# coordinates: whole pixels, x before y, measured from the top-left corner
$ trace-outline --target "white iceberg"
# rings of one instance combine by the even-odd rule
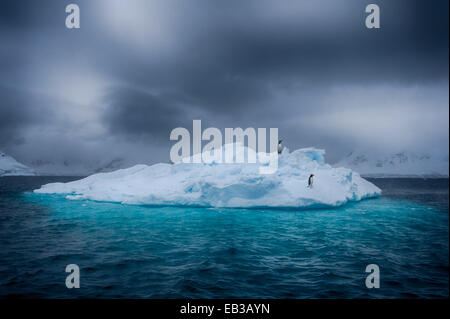
[[[53,183],[44,185],[34,193],[65,194],[67,199],[83,199],[141,205],[174,205],[212,207],[310,207],[338,206],[350,202],[381,195],[380,189],[351,170],[344,168],[335,168],[325,163],[324,156],[326,151],[312,148],[306,148],[290,152],[286,148],[278,159],[278,170],[273,174],[265,175],[260,173],[259,167],[268,163],[199,164],[185,163],[169,164],[161,163],[149,166],[145,165],[138,165],[108,173],[99,173],[80,180],[67,183]],[[307,188],[307,180],[311,173],[315,175],[313,188]],[[237,151],[254,152],[241,145]]]
[[[4,153],[0,152],[0,176],[31,176],[36,175],[35,171],[31,168],[25,165],[20,163],[13,158],[14,157],[9,156]]]

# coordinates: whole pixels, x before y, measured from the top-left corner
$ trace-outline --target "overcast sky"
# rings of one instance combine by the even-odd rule
[[[291,149],[313,146],[326,149],[328,160],[333,163],[352,150],[376,152],[410,151],[448,156],[449,130],[448,0],[425,1],[245,0],[212,1],[208,0],[176,0],[17,1],[9,0],[0,3],[0,149],[27,163],[46,161],[75,163],[123,158],[142,163],[169,162],[170,131],[179,125],[192,130],[192,119],[201,119],[204,127],[277,127],[285,145]],[[79,5],[81,12],[81,29],[65,28],[65,6],[72,2]],[[375,3],[381,7],[381,29],[365,28],[365,5]]]

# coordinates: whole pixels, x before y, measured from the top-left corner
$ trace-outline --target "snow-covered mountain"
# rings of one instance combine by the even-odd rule
[[[121,158],[117,158],[110,161],[79,161],[73,160],[53,161],[35,160],[30,162],[29,165],[35,168],[39,175],[50,176],[86,176],[94,173],[107,172],[113,171],[118,169],[127,168],[137,164],[136,162],[130,161]]]
[[[31,168],[27,166],[16,161],[13,157],[9,156],[4,153],[0,152],[0,176],[29,176],[36,175],[35,171]]]
[[[352,152],[332,166],[339,167],[345,167],[350,168],[364,176],[373,177],[449,177],[449,161],[448,156],[444,157],[432,156],[425,154],[418,155],[417,153],[402,152],[386,155],[371,156],[362,152]]]

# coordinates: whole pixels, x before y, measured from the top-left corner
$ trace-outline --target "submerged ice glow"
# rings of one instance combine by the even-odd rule
[[[109,173],[95,174],[77,181],[66,183],[53,183],[45,185],[34,191],[35,193],[66,194],[68,199],[84,199],[142,205],[173,205],[215,207],[307,207],[338,206],[346,203],[380,195],[381,190],[352,170],[344,168],[334,168],[325,163],[325,151],[312,148],[304,148],[290,153],[287,149],[279,156],[278,169],[275,174],[263,175],[259,173],[259,166],[269,163],[244,163],[220,164],[213,162],[208,164],[202,163],[198,164],[186,163],[169,164],[161,163],[150,166],[139,165]],[[236,143],[235,157],[242,151],[247,154],[253,150]],[[311,173],[315,175],[315,183],[313,188],[307,188],[307,180]]]

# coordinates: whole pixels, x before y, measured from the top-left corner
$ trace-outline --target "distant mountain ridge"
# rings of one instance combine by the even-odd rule
[[[36,172],[31,168],[25,165],[20,163],[17,161],[12,157],[2,152],[0,152],[0,176],[31,176],[36,175]]]
[[[404,151],[385,155],[372,155],[359,151],[353,151],[332,166],[350,168],[363,176],[372,177],[449,177],[449,160],[448,155],[444,157],[438,157],[425,154],[418,154]],[[43,161],[39,160],[28,163],[32,168],[19,162],[12,157],[0,151],[0,176],[6,176],[61,175],[85,176],[95,173],[114,171],[118,169],[127,168],[139,163],[137,163],[120,158],[116,158],[108,162],[104,161],[98,161],[90,163],[71,161],[67,160],[61,163],[57,162]]]
[[[35,160],[30,162],[30,166],[35,168],[39,175],[48,176],[85,176],[97,173],[108,172],[123,168],[127,168],[136,165],[137,163],[120,158],[116,158],[109,161],[95,161],[85,162],[73,160],[53,161]]]
[[[449,162],[448,155],[445,157],[439,157],[426,154],[418,154],[404,151],[386,155],[371,156],[365,153],[355,151],[350,153],[345,157],[332,166],[341,167],[339,166],[350,168],[364,176],[371,177],[449,177]]]

